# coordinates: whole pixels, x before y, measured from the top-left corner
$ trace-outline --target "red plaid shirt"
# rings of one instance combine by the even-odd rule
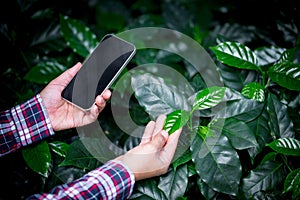
[[[72,182],[57,186],[47,193],[31,195],[28,199],[127,199],[131,195],[134,184],[134,177],[127,167],[122,164],[115,161],[110,161],[100,167],[88,173],[79,179]],[[44,106],[43,106],[41,96],[36,94],[36,96],[24,103],[16,106],[8,110],[0,112],[0,157],[15,151],[23,146],[26,146],[32,143],[37,142],[54,134],[50,121]]]

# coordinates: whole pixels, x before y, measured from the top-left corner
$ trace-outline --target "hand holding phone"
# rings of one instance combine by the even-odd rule
[[[109,88],[130,60],[131,60],[135,53],[136,49],[134,45],[112,34],[108,34],[101,40],[94,50],[85,60],[81,68],[64,90],[62,92],[62,98],[76,106],[81,109],[87,111],[91,108],[94,103],[96,97],[102,94],[105,90]]]

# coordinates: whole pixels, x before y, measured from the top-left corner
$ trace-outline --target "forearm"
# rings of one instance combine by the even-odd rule
[[[37,194],[31,196],[26,200],[39,199],[55,199],[59,200],[68,199],[104,199],[108,200],[113,199],[128,199],[132,192],[134,184],[134,178],[133,174],[127,167],[120,163],[114,161],[110,161],[100,167],[90,172],[81,178],[69,183],[57,186],[47,193]]]
[[[49,118],[45,109],[42,103],[42,100],[38,94],[36,96],[25,102],[5,111],[0,112],[0,157],[15,151],[23,146],[26,146],[30,144],[41,140],[55,134],[51,126]]]

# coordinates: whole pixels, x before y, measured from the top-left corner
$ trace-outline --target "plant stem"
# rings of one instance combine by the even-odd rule
[[[281,156],[284,162],[284,163],[290,172],[292,172],[292,170],[288,164],[286,156],[283,155]]]

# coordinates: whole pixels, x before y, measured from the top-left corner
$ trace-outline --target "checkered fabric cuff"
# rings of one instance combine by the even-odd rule
[[[48,115],[45,108],[42,103],[42,100],[39,94],[22,104],[16,106],[11,109],[11,115],[15,124],[11,128],[16,130],[19,135],[19,139],[22,145],[25,146],[30,144],[41,140],[50,136],[54,134]]]
[[[103,165],[95,170],[91,171],[79,179],[68,183],[54,187],[49,193],[35,194],[27,198],[27,200],[49,200],[56,199],[63,200],[72,199],[107,200],[119,200],[128,199],[132,193],[135,181],[133,173],[125,166],[121,163],[113,161],[109,161]]]

